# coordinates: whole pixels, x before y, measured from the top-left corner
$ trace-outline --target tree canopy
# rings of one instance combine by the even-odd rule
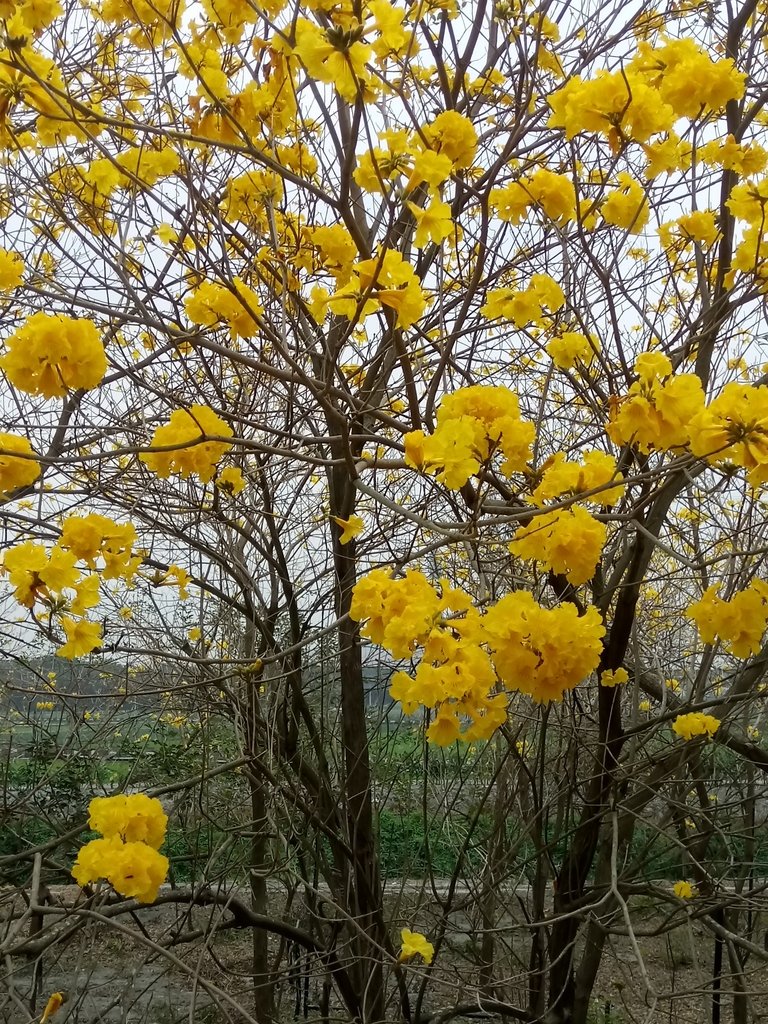
[[[85,893],[61,922],[48,905],[35,932],[4,939],[9,960],[62,950],[76,930],[165,902],[229,914],[156,941],[142,927],[131,934],[166,951],[214,946],[220,927],[251,935],[250,996],[198,968],[201,987],[228,1020],[279,1021],[298,950],[322,989],[321,1018],[418,1024],[476,1014],[586,1024],[614,936],[628,940],[641,977],[627,1013],[685,1012],[648,972],[638,936],[704,927],[715,962],[695,991],[715,1024],[726,996],[739,1023],[753,1013],[748,972],[766,957],[756,930],[764,907],[759,851],[768,755],[761,739],[768,612],[766,497],[768,478],[768,223],[766,6],[758,2],[581,3],[471,0],[286,0],[0,0],[0,335],[3,651],[28,671],[11,679],[10,766],[26,726],[37,744],[46,714],[67,724],[48,753],[56,765],[77,750],[108,750],[130,718],[148,730],[130,748],[131,774],[108,782],[96,772],[74,803],[0,857],[6,877],[38,907],[41,888],[71,870]],[[376,759],[422,770],[424,816],[464,814],[464,842],[442,882],[430,861],[434,920],[392,912],[381,835],[395,777],[377,775]],[[198,809],[223,830],[194,885],[177,885],[166,827]],[[463,961],[450,941],[460,878],[476,945]],[[81,661],[105,681],[99,692],[75,669],[63,686],[29,654]],[[454,802],[441,811],[427,791],[432,763],[448,766]],[[27,821],[40,789],[17,793],[8,770],[8,822]],[[161,730],[176,730],[169,775],[152,781]],[[246,892],[236,886],[229,851],[246,840]],[[483,794],[466,799],[466,765],[475,757]],[[371,677],[386,677],[390,698],[372,699]],[[674,873],[658,878],[659,849]],[[28,1010],[43,991],[39,966]]]

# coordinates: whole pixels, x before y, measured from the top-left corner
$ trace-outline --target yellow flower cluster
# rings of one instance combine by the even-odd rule
[[[354,7],[344,4],[312,8],[323,12],[324,20],[322,28],[304,17],[296,21],[294,54],[301,62],[310,78],[334,86],[341,97],[351,104],[359,96],[367,101],[375,100],[378,92],[380,78],[369,71],[367,66],[374,57],[381,66],[391,59],[413,58],[419,48],[414,32],[416,19],[406,7],[398,7],[386,0],[369,0],[364,4]],[[280,4],[280,0],[271,0],[272,4]]]
[[[60,69],[51,60],[28,45],[0,50],[0,149],[18,149],[20,144],[30,145],[64,143],[69,136],[83,141],[88,137],[86,125],[89,118],[74,110],[66,98],[67,92]],[[11,128],[11,113],[21,113],[26,106],[27,111],[37,115],[33,134],[31,129],[17,134]],[[4,25],[4,35],[7,40],[12,32],[18,32],[17,39],[25,39],[29,34],[25,26],[26,18],[19,14]],[[27,9],[34,20],[31,2]],[[43,9],[48,5],[43,1]]]
[[[677,118],[693,118],[722,110],[729,101],[740,99],[744,92],[747,75],[737,69],[730,57],[715,61],[691,38],[666,40],[663,46],[655,47],[646,42],[641,42],[636,56],[632,62],[631,70],[643,76],[652,89],[657,90],[660,101],[669,105]],[[690,88],[693,81],[696,89]]]
[[[599,680],[601,686],[613,688],[619,685],[624,685],[628,682],[629,678],[628,672],[623,668],[619,668],[615,670],[607,670],[602,673]]]
[[[74,203],[79,219],[98,232],[114,235],[117,226],[110,216],[110,197],[117,189],[134,192],[150,188],[160,179],[176,172],[180,165],[180,156],[166,143],[158,142],[156,146],[129,147],[117,154],[101,157],[86,165],[64,164],[50,175],[51,184],[62,197]]]
[[[335,278],[338,285],[346,283],[349,279],[353,264],[358,255],[358,249],[347,228],[341,224],[321,225],[308,230],[308,238],[311,245],[316,249],[319,260],[325,270]]]
[[[217,488],[232,496],[238,495],[246,487],[246,482],[241,470],[235,466],[228,466],[216,474],[215,481]]]
[[[593,576],[606,540],[606,526],[581,507],[573,506],[566,509],[554,510],[535,517],[528,525],[519,529],[509,547],[511,553],[525,560],[536,560],[554,573],[565,575],[573,585],[583,584]]]
[[[498,450],[503,457],[502,471],[507,474],[524,471],[531,456],[531,446],[535,438],[535,429],[532,423],[520,419],[518,397],[507,388],[477,385],[460,389],[443,399],[438,410],[436,430],[429,436],[419,430],[404,435],[406,463],[425,472],[434,473],[451,489],[460,489]]]
[[[3,11],[6,35],[11,38],[17,38],[26,34],[24,30],[38,30],[46,27],[54,21],[62,12],[62,8],[58,0],[23,0],[17,3],[12,0],[6,0]]]
[[[386,249],[383,254],[354,264],[347,282],[330,297],[328,304],[333,312],[352,320],[361,316],[365,318],[384,306],[396,312],[396,325],[402,328],[411,327],[422,315],[426,307],[426,296],[422,290],[414,268],[395,249]]]
[[[720,395],[715,398],[692,419],[690,427],[690,448],[695,455],[706,458],[712,464],[730,463],[747,469],[749,481],[754,487],[768,481],[768,388],[730,382],[725,386]]]
[[[271,170],[256,169],[248,171],[229,180],[224,199],[220,205],[222,211],[229,221],[240,221],[246,224],[256,223],[268,228],[268,221],[265,216],[265,210],[281,201],[284,193],[283,182],[279,175]]]
[[[401,932],[401,949],[399,960],[403,962],[411,959],[415,956],[421,956],[425,964],[430,964],[434,956],[434,947],[432,943],[428,941],[423,934],[403,928]]]
[[[298,18],[296,24],[294,54],[299,58],[309,77],[317,81],[333,85],[341,98],[350,104],[371,89],[371,78],[366,66],[372,56],[372,47],[362,41],[360,25],[346,32],[339,26],[331,26],[325,29],[305,18]]]
[[[81,848],[71,874],[82,887],[104,877],[120,895],[136,898],[141,903],[155,902],[160,887],[167,875],[169,864],[168,859],[158,851],[165,838],[168,819],[159,800],[141,794],[94,798],[89,805],[89,826],[103,837],[91,841]]]
[[[538,207],[547,218],[561,224],[575,221],[579,207],[573,181],[569,176],[542,167],[536,170],[532,175],[523,177],[502,188],[493,190],[491,194],[491,202],[501,220],[517,224],[525,218],[532,207]]]
[[[645,352],[636,359],[635,368],[638,377],[625,397],[612,399],[607,434],[617,444],[636,444],[642,451],[663,450],[687,446],[693,454],[715,465],[727,464],[746,469],[750,485],[756,487],[768,481],[768,388],[733,382],[726,386],[707,406],[699,378],[694,374],[681,373],[673,374],[670,360],[660,352]]]
[[[687,741],[703,736],[712,737],[720,726],[720,721],[712,715],[696,712],[678,715],[672,726],[673,731],[681,738]]]
[[[552,359],[554,364],[560,369],[567,370],[573,369],[577,362],[585,366],[589,366],[595,356],[600,350],[599,340],[580,332],[568,331],[561,331],[549,340],[545,349]]]
[[[558,699],[598,666],[604,629],[599,613],[592,607],[581,617],[572,603],[551,609],[541,607],[528,591],[509,594],[481,614],[473,605],[469,595],[442,582],[440,593],[420,572],[410,569],[403,579],[393,579],[388,571],[379,568],[361,579],[354,589],[350,617],[363,623],[360,633],[385,647],[397,658],[405,657],[421,647],[422,656],[413,677],[402,671],[394,675],[390,692],[408,715],[420,707],[437,709],[427,734],[431,741],[444,746],[458,739],[469,741],[489,738],[506,719],[507,695],[494,692],[500,680],[507,690],[523,692],[540,702]],[[467,719],[472,723],[463,729],[462,722]]]
[[[699,155],[705,163],[736,171],[739,177],[751,177],[763,171],[768,163],[768,150],[761,146],[754,143],[737,142],[731,133],[722,138],[715,138],[699,148]]]
[[[350,611],[351,617],[357,621],[367,620],[361,634],[384,647],[398,659],[408,657],[417,647],[425,644],[436,622],[446,610],[462,611],[468,606],[468,598],[461,591],[447,587],[442,598],[419,570],[409,569],[403,578],[393,579],[388,570],[378,569],[370,572],[356,584]]]
[[[85,562],[90,568],[96,570],[99,557],[104,565],[98,569],[104,579],[123,579],[130,582],[142,561],[142,556],[132,551],[137,539],[135,527],[130,522],[119,524],[105,516],[93,513],[85,516],[70,516],[64,521],[58,546],[71,552],[77,559]]]
[[[136,538],[135,530],[131,523],[120,525],[103,516],[92,515],[83,517],[70,517],[64,521],[60,541],[48,551],[44,545],[29,541],[16,545],[5,553],[2,569],[14,591],[14,597],[24,608],[33,609],[41,601],[53,615],[58,616],[67,641],[56,650],[59,656],[72,659],[91,652],[102,645],[100,624],[83,618],[88,610],[99,604],[100,578],[131,580],[142,561],[142,555],[133,553],[133,544]],[[83,573],[77,562],[85,562],[90,569],[98,568],[99,572]],[[97,566],[96,558],[103,559],[103,566]]]
[[[0,360],[0,366],[14,386],[25,392],[50,398],[63,396],[71,389],[91,389],[99,384],[107,370],[107,361],[100,335],[93,321],[39,312],[29,316],[25,322],[6,342],[6,352]]]
[[[694,898],[699,894],[697,890],[689,881],[681,880],[674,884],[673,889],[674,894],[680,899],[687,900]]]
[[[297,99],[296,61],[265,40],[254,41],[254,46],[261,46],[263,50],[269,49],[271,72],[265,81],[248,81],[242,90],[229,94],[230,84],[221,69],[221,54],[203,41],[194,39],[187,45],[176,49],[180,73],[186,77],[200,81],[200,95],[208,98],[218,92],[221,96],[219,102],[200,108],[190,127],[195,135],[225,143],[240,142],[265,135],[282,135],[293,129],[298,108]]]
[[[139,456],[142,461],[163,480],[173,474],[179,474],[184,480],[196,474],[203,483],[208,483],[215,474],[218,463],[232,447],[231,442],[220,440],[206,440],[207,437],[228,438],[234,436],[231,428],[207,406],[195,405],[188,410],[180,409],[173,412],[168,423],[156,429],[152,438],[150,451]],[[167,446],[168,451],[154,451]]]
[[[737,657],[742,658],[758,653],[768,621],[768,584],[760,580],[753,580],[748,588],[735,594],[728,602],[718,596],[718,585],[710,586],[698,601],[690,605],[685,614],[695,622],[702,641],[707,644],[712,644],[719,638],[724,644],[727,651]]]
[[[0,248],[0,292],[6,292],[15,289],[22,282],[24,269],[24,263],[22,257],[17,253]]]
[[[698,243],[707,247],[713,245],[719,234],[719,230],[715,220],[715,210],[697,210],[681,216],[674,221],[660,226],[659,231],[659,236],[663,246],[668,250],[683,250],[690,247],[691,243]]]
[[[600,491],[586,500],[608,507],[613,504],[622,496],[624,489],[623,476],[617,469],[615,457],[599,451],[589,451],[584,453],[582,463],[567,460],[563,452],[559,452],[547,460],[539,472],[540,481],[531,496],[531,502],[541,508],[546,501],[568,495],[576,495],[595,490]]]
[[[644,171],[645,177],[652,180],[661,175],[689,169],[691,165],[693,152],[691,144],[685,140],[681,140],[675,131],[666,132],[664,137],[651,143],[641,144],[648,161]]]
[[[209,281],[205,281],[185,298],[184,303],[187,315],[193,323],[209,326],[215,326],[223,322],[230,326],[231,337],[252,338],[259,330],[257,318],[262,314],[263,310],[257,294],[239,279],[235,278],[231,287]]]
[[[441,113],[430,123],[422,126],[418,133],[400,129],[381,131],[378,136],[379,145],[359,156],[354,174],[355,181],[368,193],[385,193],[404,177],[403,190],[407,196],[419,185],[424,184],[430,197],[438,195],[440,187],[454,172],[469,167],[473,162],[478,142],[476,130],[468,118],[456,111],[449,110]]]
[[[608,224],[624,229],[633,233],[639,233],[648,221],[649,217],[649,206],[645,191],[640,183],[625,172],[620,172],[617,177],[618,187],[610,191],[606,196],[600,207],[600,211],[604,221]]]
[[[639,379],[631,385],[627,396],[612,402],[610,418],[606,431],[615,444],[635,444],[643,451],[666,450],[687,445],[693,432],[692,421],[704,406],[704,395],[700,380],[695,374],[673,374],[671,361],[663,353],[647,352],[638,356],[634,367]]]
[[[520,329],[530,323],[540,324],[547,319],[547,314],[553,314],[565,305],[565,296],[560,286],[547,274],[533,274],[527,287],[523,290],[512,288],[491,289],[486,296],[486,301],[479,311],[485,318],[491,320],[499,318],[511,321]]]
[[[573,76],[547,99],[552,111],[549,120],[550,127],[562,127],[569,139],[582,132],[605,134],[615,147],[625,138],[645,143],[655,134],[671,130],[676,119],[673,109],[636,72],[624,71],[618,72],[598,71],[594,78],[586,80],[577,75]]]
[[[218,28],[226,41],[232,44],[237,44],[240,40],[246,26],[253,24],[258,20],[259,15],[256,9],[235,0],[203,0],[202,6],[209,21]],[[271,4],[264,8],[272,15]]]
[[[629,139],[645,144],[653,135],[672,131],[678,118],[692,118],[721,109],[730,99],[738,99],[743,95],[746,76],[737,70],[731,59],[714,60],[691,39],[668,40],[656,49],[642,41],[633,60],[617,72],[600,71],[589,81],[575,75],[548,98],[552,113],[549,120],[550,126],[563,128],[569,139],[582,132],[603,133],[615,148]]]
[[[431,122],[422,126],[422,132],[431,149],[441,155],[445,156],[450,160],[453,169],[458,170],[470,167],[474,159],[478,141],[476,130],[469,118],[455,110],[446,110],[441,113]]]
[[[596,669],[600,658],[605,630],[599,611],[591,605],[582,616],[571,602],[549,609],[540,606],[529,592],[521,591],[507,595],[488,610],[481,620],[497,673],[507,688],[528,693],[537,703],[562,699],[564,692],[572,689]]]
[[[36,459],[31,445],[27,438],[14,434],[0,433],[0,493],[5,494],[32,483],[40,476],[40,466]]]
[[[184,0],[106,0],[97,9],[98,14],[107,22],[114,24],[126,22],[136,26],[129,36],[134,45],[146,47],[153,47],[169,39],[178,25],[185,8]]]

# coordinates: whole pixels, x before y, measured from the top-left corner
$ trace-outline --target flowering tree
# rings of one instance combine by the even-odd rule
[[[439,1021],[480,1011],[521,1020],[586,1021],[613,943],[626,940],[641,969],[629,1010],[675,1000],[646,969],[642,935],[685,930],[694,919],[712,935],[714,965],[695,989],[714,1021],[726,996],[738,1021],[749,1019],[748,958],[766,958],[755,936],[761,779],[768,767],[758,724],[768,606],[763,486],[768,480],[768,408],[763,345],[768,151],[760,143],[768,84],[761,5],[669,5],[663,8],[443,0],[291,3],[106,1],[6,0],[0,61],[0,144],[3,156],[1,424],[6,651],[21,659],[25,642],[125,674],[103,703],[194,731],[174,778],[128,796],[92,792],[91,838],[73,868],[85,894],[67,911],[41,903],[41,884],[62,877],[57,852],[84,827],[84,806],[51,837],[6,854],[13,881],[30,886],[35,931],[10,930],[4,945],[10,960],[62,949],[88,920],[106,924],[147,904],[215,909],[201,926],[190,915],[168,940],[129,930],[133,941],[189,973],[183,952],[229,928],[251,934],[250,995],[232,995],[198,964],[193,976],[228,1019],[274,1021],[300,972],[317,978],[324,1019]],[[389,719],[370,722],[365,666],[384,664],[396,707],[425,725],[427,758],[477,756],[490,772],[449,877],[432,884],[432,920],[400,937],[385,882],[371,752]],[[168,797],[171,822],[194,805],[223,829],[197,884],[163,889],[165,816],[155,797]],[[82,690],[42,677],[32,688],[38,712],[60,709],[83,741]],[[475,953],[463,959],[450,940],[459,879],[465,876]],[[229,852],[245,839],[248,895],[233,885]],[[660,848],[677,876],[660,882],[652,871]],[[417,927],[425,900],[403,922]]]

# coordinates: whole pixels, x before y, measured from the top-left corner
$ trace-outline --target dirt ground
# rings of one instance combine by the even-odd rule
[[[51,1024],[217,1024],[249,1020],[253,1007],[250,977],[251,940],[248,930],[219,928],[227,915],[220,906],[194,909],[171,904],[121,915],[106,923],[88,920],[72,934],[65,934],[73,919],[55,915],[44,917],[42,933],[34,931],[41,923],[26,919],[19,935],[39,939],[58,930],[59,938],[40,956],[13,956],[0,963],[0,1020],[9,1024],[29,1024],[39,1020],[48,995],[64,990],[69,997]],[[712,967],[716,944],[712,932],[694,919],[685,919],[670,934],[638,934],[635,945],[626,935],[608,937],[590,1014],[590,1024],[623,1024],[636,1023],[702,1024],[713,1020]],[[460,910],[449,917],[445,941],[432,972],[425,1009],[434,1011],[477,1000],[482,955],[479,937],[468,914]],[[518,894],[512,894],[496,924],[499,940],[494,952],[495,995],[519,1006],[525,1006],[525,978],[531,937],[519,907]],[[299,955],[295,947],[274,945],[274,953],[281,956],[284,981],[279,993],[281,1020],[317,1018],[325,976],[318,960]],[[428,904],[402,888],[391,909],[394,935],[405,924],[434,936],[441,916],[438,900]],[[768,1021],[768,967],[754,952],[744,964],[743,983],[749,1022]],[[735,1020],[727,942],[723,947],[723,975],[720,1008],[720,1024]],[[0,925],[6,945],[13,922],[10,907],[20,908],[19,900],[0,902]],[[651,911],[642,911],[636,917],[638,933],[657,931],[664,921]],[[426,972],[416,964],[405,971],[412,1001]],[[72,904],[79,892],[73,885],[52,893],[53,904]],[[762,947],[767,922],[753,920],[751,933],[754,945]],[[193,941],[168,947],[169,939],[180,933],[194,936]],[[292,923],[305,925],[300,908]],[[37,986],[37,997],[33,1007],[30,992]]]

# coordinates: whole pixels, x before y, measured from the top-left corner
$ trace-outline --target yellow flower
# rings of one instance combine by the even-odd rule
[[[454,110],[447,110],[438,115],[430,124],[423,126],[422,131],[430,146],[439,153],[448,156],[455,169],[467,168],[471,165],[475,155],[478,140],[476,131],[471,121],[465,116]]]
[[[354,588],[349,616],[356,621],[366,620],[361,628],[361,635],[387,648],[397,658],[409,656],[417,644],[425,641],[441,611],[441,601],[435,589],[421,572],[410,568],[403,579],[393,579],[387,569],[375,569],[359,580]]]
[[[451,489],[459,489],[497,450],[504,458],[501,470],[506,473],[520,472],[526,469],[535,435],[534,425],[520,419],[518,397],[507,388],[476,385],[460,389],[444,398],[438,411],[436,431],[427,437],[420,431],[409,432],[404,437],[406,464],[425,472],[436,472],[439,479]]]
[[[402,27],[407,10],[394,6],[386,0],[369,0],[368,6],[375,18],[375,26],[380,35],[373,47],[380,62],[384,60],[389,56],[402,57],[413,55],[418,50],[418,43],[413,37],[414,30]]]
[[[237,495],[244,489],[246,484],[241,471],[238,467],[229,466],[218,473],[216,477],[216,486],[233,496]]]
[[[647,42],[641,42],[638,51],[627,72],[630,76],[639,73],[655,93],[657,104],[664,103],[672,107],[677,117],[696,118],[702,110],[706,113],[719,111],[730,100],[741,99],[747,75],[737,70],[731,58],[714,61],[693,38],[669,39],[662,47],[654,48]],[[696,89],[691,89],[691,82],[696,82]]]
[[[547,343],[546,350],[556,366],[560,369],[568,370],[573,368],[578,361],[585,366],[589,365],[600,350],[599,342],[594,338],[579,332],[566,331],[557,335]]]
[[[510,552],[525,560],[537,560],[555,573],[562,574],[574,585],[585,583],[593,575],[606,540],[607,531],[605,525],[580,506],[574,506],[568,509],[556,510],[534,518],[528,525],[519,529],[509,547]]]
[[[539,323],[547,320],[547,315],[557,312],[565,303],[565,296],[560,286],[547,274],[533,274],[526,289],[503,288],[490,290],[486,296],[486,301],[479,311],[487,319],[503,318],[512,321],[519,329],[532,322]]]
[[[497,215],[502,221],[514,224],[518,224],[527,217],[530,208],[533,204],[533,199],[527,186],[523,181],[513,181],[507,186],[492,190],[490,198],[491,203],[495,210]]]
[[[680,899],[687,900],[694,898],[698,895],[698,890],[687,881],[682,880],[675,883],[673,887],[674,894]]]
[[[163,222],[155,227],[154,233],[160,242],[167,244],[175,242],[178,238],[178,233],[170,224]]]
[[[694,426],[704,407],[705,396],[699,378],[694,374],[672,374],[672,367],[668,358],[659,352],[646,352],[638,356],[634,366],[639,379],[631,385],[627,396],[612,401],[609,422],[605,428],[609,436],[616,444],[634,443],[644,452],[653,449],[666,450],[688,444],[694,436]],[[697,426],[696,431],[701,433],[701,427]]]
[[[54,546],[50,552],[47,564],[39,572],[40,577],[49,591],[61,593],[65,588],[74,588],[80,577],[80,571],[75,567],[76,559],[72,554]]]
[[[144,842],[158,850],[165,838],[168,819],[158,799],[140,793],[136,794],[93,798],[89,805],[89,827],[107,838],[119,838],[126,842]]]
[[[479,630],[489,649],[497,673],[502,682],[511,689],[527,693],[539,703],[562,699],[565,690],[570,690],[597,668],[602,650],[602,639],[606,631],[599,612],[591,605],[581,617],[573,604],[563,604],[551,609],[543,608],[528,591],[518,591],[507,595],[490,608],[479,620]]]
[[[56,652],[59,657],[73,659],[89,653],[102,646],[101,629],[100,624],[81,619],[77,620],[64,616],[60,621],[67,637],[66,643],[59,647]]]
[[[347,282],[353,263],[359,254],[357,246],[346,227],[340,223],[333,225],[321,225],[310,230],[309,235],[312,245],[319,250],[319,258],[323,265],[336,279],[340,284]]]
[[[195,474],[205,483],[209,482],[215,473],[217,464],[232,446],[228,441],[204,439],[209,436],[229,438],[233,436],[231,428],[207,406],[195,405],[188,410],[178,409],[172,413],[169,423],[156,429],[151,442],[151,448],[168,447],[177,449],[163,452],[149,452],[141,454],[140,459],[163,480],[174,473],[186,479]]]
[[[46,1024],[57,1012],[65,1002],[65,995],[61,992],[53,992],[47,1001],[43,1013],[40,1019],[40,1024]]]
[[[768,389],[730,382],[723,390],[705,409],[701,409],[692,421],[690,447],[694,454],[704,457],[711,463],[731,462],[748,470],[749,481],[754,487],[768,480]]]
[[[607,670],[602,673],[600,677],[600,685],[606,687],[614,687],[618,685],[623,685],[627,683],[629,678],[627,671],[623,668],[619,668],[615,670]]]
[[[401,937],[402,944],[399,960],[404,961],[408,960],[416,956],[421,956],[426,964],[431,964],[434,954],[434,947],[426,938],[423,934],[417,932],[413,932],[406,928],[402,928]]]
[[[100,557],[105,561],[102,573],[105,579],[123,578],[129,582],[142,560],[142,556],[133,554],[133,546],[136,541],[136,530],[132,523],[118,524],[108,517],[93,513],[85,516],[69,516],[63,523],[59,546],[68,550],[78,559],[85,561],[91,569],[96,569],[96,559]]]
[[[684,740],[688,741],[701,736],[712,737],[719,727],[720,721],[713,716],[699,712],[678,715],[672,727],[673,731]]]
[[[639,233],[648,221],[649,217],[649,207],[645,191],[641,185],[625,172],[620,172],[618,176],[619,188],[608,193],[600,208],[601,213],[606,223],[619,227],[634,233]]]
[[[349,543],[349,541],[358,536],[364,530],[364,522],[362,518],[356,515],[352,515],[348,519],[332,516],[332,520],[341,528],[342,532],[339,540],[342,545]]]
[[[358,39],[354,41],[348,38],[335,26],[325,30],[304,18],[299,18],[296,23],[294,52],[302,62],[309,76],[321,82],[332,83],[341,97],[349,103],[354,103],[358,96],[364,94],[366,88],[370,89],[370,76],[365,67],[372,54],[372,48]]]
[[[221,27],[221,32],[227,42],[234,44],[240,42],[245,26],[257,22],[258,12],[247,4],[240,3],[236,0],[203,0],[203,7],[210,22]],[[270,5],[264,8],[266,12],[273,16],[276,10],[280,9],[281,3],[273,10],[276,0],[270,0]]]
[[[27,541],[13,547],[5,553],[3,561],[3,570],[7,575],[10,583],[14,588],[14,598],[25,607],[32,608],[40,591],[44,586],[40,574],[48,563],[48,557],[44,545]]]
[[[229,325],[231,337],[252,338],[259,329],[257,318],[263,311],[258,295],[249,287],[236,277],[230,287],[210,281],[204,281],[184,299],[185,311],[192,322],[206,326],[215,326],[222,322]]]
[[[449,746],[460,738],[460,723],[455,709],[444,703],[426,731],[427,740],[441,747]]]
[[[623,71],[610,73],[601,69],[592,80],[583,80],[577,75],[570,78],[563,87],[551,94],[548,99],[552,112],[548,122],[551,127],[563,127],[568,139],[582,132],[592,132],[604,134],[615,148],[625,139],[630,138],[642,143],[657,133],[671,130],[675,120],[675,112],[669,104],[661,101],[657,90],[650,87],[640,74]]]
[[[180,600],[187,600],[189,596],[188,590],[188,586],[191,581],[190,575],[182,568],[176,565],[171,565],[166,572],[165,577],[161,579],[161,584],[166,583],[170,585],[178,587]]]
[[[759,651],[768,620],[768,586],[760,580],[754,580],[748,588],[735,594],[728,602],[723,600],[717,595],[718,585],[709,586],[699,601],[692,603],[684,614],[696,623],[699,634],[704,643],[711,644],[719,637],[724,643],[728,652],[739,658],[745,658]]]
[[[22,257],[17,253],[0,248],[0,291],[5,292],[13,290],[22,282],[24,269],[24,263]]]
[[[143,842],[122,842],[117,836],[93,840],[81,848],[71,873],[78,884],[83,886],[104,877],[118,893],[127,897],[135,897],[140,903],[151,903],[156,900],[160,885],[166,878],[169,866],[168,859],[151,846]]]
[[[27,318],[26,322],[7,340],[7,352],[0,360],[0,365],[13,385],[25,392],[50,398],[64,396],[69,389],[91,389],[99,384],[107,370],[107,361],[99,332],[91,320],[77,319],[62,315],[39,312]]]
[[[29,442],[25,437],[14,434],[0,433],[0,492],[5,493],[27,486],[35,481],[40,474],[40,466],[35,458],[35,454]],[[27,458],[15,457],[14,453]]]
[[[674,131],[668,133],[665,139],[642,145],[644,153],[648,158],[648,163],[645,169],[645,176],[651,180],[663,173],[669,174],[678,170],[686,170],[690,167],[692,159],[692,148],[690,143],[681,140]]]
[[[546,461],[541,471],[541,480],[531,496],[531,501],[540,508],[547,500],[567,494],[577,494],[601,488],[599,492],[587,499],[597,504],[606,506],[612,504],[620,498],[624,490],[623,475],[617,471],[616,459],[598,450],[584,453],[582,465],[567,460],[562,452],[557,453]]]
[[[202,634],[200,628],[196,627],[192,627],[187,634],[188,639],[193,642],[200,640]]]
[[[566,175],[553,172],[545,168],[539,168],[529,179],[523,179],[522,186],[528,190],[533,201],[540,206],[546,216],[555,222],[564,223],[575,220],[576,216],[577,201],[573,181]]]
[[[454,231],[454,224],[451,214],[451,207],[435,196],[427,208],[423,209],[415,203],[408,201],[407,204],[416,221],[416,230],[414,236],[414,246],[420,249],[425,247],[429,241],[439,244]]]

